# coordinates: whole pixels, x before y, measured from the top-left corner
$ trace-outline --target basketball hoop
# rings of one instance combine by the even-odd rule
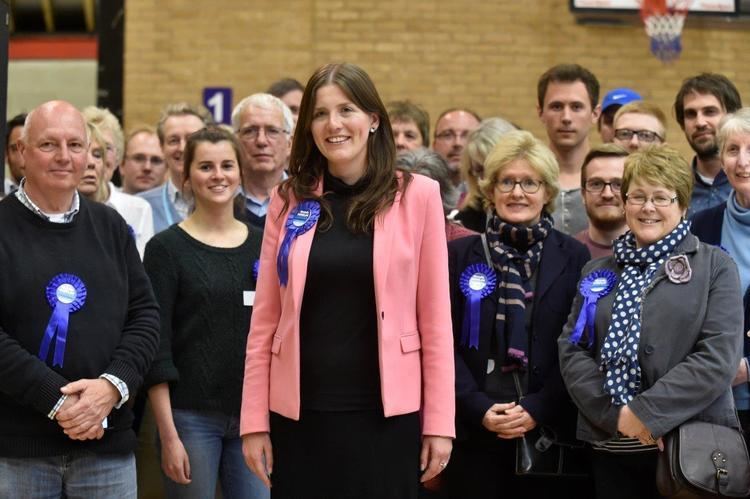
[[[641,17],[644,23],[646,32],[651,41],[651,52],[659,59],[664,62],[671,62],[678,58],[682,49],[681,40],[681,35],[686,17],[692,0],[641,0]]]

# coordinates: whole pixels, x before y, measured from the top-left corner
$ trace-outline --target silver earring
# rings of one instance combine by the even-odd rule
[[[375,132],[377,129],[378,128],[374,126],[370,128],[370,133],[375,133]]]

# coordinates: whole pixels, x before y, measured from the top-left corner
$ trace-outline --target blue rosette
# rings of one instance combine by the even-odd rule
[[[600,269],[589,274],[583,278],[579,286],[579,290],[584,300],[582,305],[572,334],[568,340],[573,344],[578,344],[582,339],[584,332],[587,334],[587,340],[588,348],[593,347],[594,337],[594,324],[596,313],[596,305],[599,299],[612,291],[617,281],[617,277],[615,273],[608,269]]]
[[[259,260],[255,260],[252,267],[252,273],[253,279],[257,282],[259,274],[260,262]]]
[[[53,338],[56,339],[52,366],[62,367],[66,345],[69,320],[71,314],[81,309],[85,302],[87,294],[86,286],[80,278],[72,274],[62,273],[52,278],[45,290],[47,300],[53,311],[44,333],[38,354],[39,359],[46,361]]]
[[[479,343],[480,309],[480,304],[482,299],[490,295],[495,289],[497,282],[497,278],[494,270],[484,263],[477,263],[469,266],[462,272],[459,282],[461,291],[466,298],[461,339],[460,343],[464,346],[471,348],[478,349]]]
[[[320,215],[320,204],[314,200],[306,200],[297,205],[290,213],[285,223],[286,233],[282,242],[277,258],[277,268],[280,284],[286,287],[288,280],[288,259],[292,243],[299,235],[303,234],[312,228],[318,220]]]

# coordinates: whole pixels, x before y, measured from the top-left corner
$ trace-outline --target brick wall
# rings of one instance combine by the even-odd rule
[[[305,82],[315,67],[328,62],[345,60],[362,65],[374,79],[384,101],[409,98],[423,105],[434,118],[444,108],[460,105],[471,107],[484,116],[500,115],[543,137],[544,133],[536,116],[536,78],[552,64],[575,61],[591,69],[601,81],[603,92],[617,86],[632,86],[671,113],[672,100],[682,79],[701,71],[722,72],[734,81],[750,106],[750,72],[741,70],[750,52],[750,29],[686,28],[683,41],[684,51],[679,61],[666,66],[651,56],[642,26],[577,26],[565,0],[408,0],[381,0],[377,2],[358,0],[218,0],[195,2],[184,0],[128,0],[126,7],[125,123],[154,122],[163,103],[179,100],[199,101],[203,86],[233,86],[235,99],[266,88],[271,81],[286,75]],[[687,156],[690,152],[675,121],[669,123],[668,138]]]

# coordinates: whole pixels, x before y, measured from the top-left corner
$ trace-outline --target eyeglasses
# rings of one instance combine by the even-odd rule
[[[657,141],[662,142],[664,138],[655,132],[647,130],[635,130],[622,128],[615,130],[614,135],[618,140],[626,141],[630,141],[635,134],[637,136],[639,141],[649,143]]]
[[[613,193],[620,192],[622,184],[622,180],[619,179],[608,182],[598,179],[590,179],[585,182],[585,189],[587,192],[598,193],[602,192],[608,185]]]
[[[148,156],[144,154],[134,154],[126,157],[126,161],[127,160],[131,161],[139,166],[143,166],[147,163],[150,163],[153,167],[158,167],[164,164],[164,159],[158,156]]]
[[[626,201],[631,204],[637,206],[646,204],[646,202],[651,201],[652,204],[657,207],[667,207],[674,203],[678,198],[677,196],[671,197],[663,195],[657,195],[650,198],[644,195],[640,194],[634,195],[626,195]]]
[[[259,136],[261,130],[263,130],[267,139],[273,141],[278,140],[284,134],[289,133],[288,131],[278,127],[270,126],[258,127],[260,126],[251,126],[240,129],[238,132],[240,139],[248,141],[256,140]]]
[[[530,194],[536,193],[544,182],[528,178],[519,181],[508,178],[499,179],[494,186],[502,193],[508,193],[514,190],[516,185],[519,185],[524,192]]]
[[[450,142],[456,141],[458,139],[465,140],[470,132],[468,130],[460,131],[459,132],[449,129],[436,134],[435,139],[439,141]]]

